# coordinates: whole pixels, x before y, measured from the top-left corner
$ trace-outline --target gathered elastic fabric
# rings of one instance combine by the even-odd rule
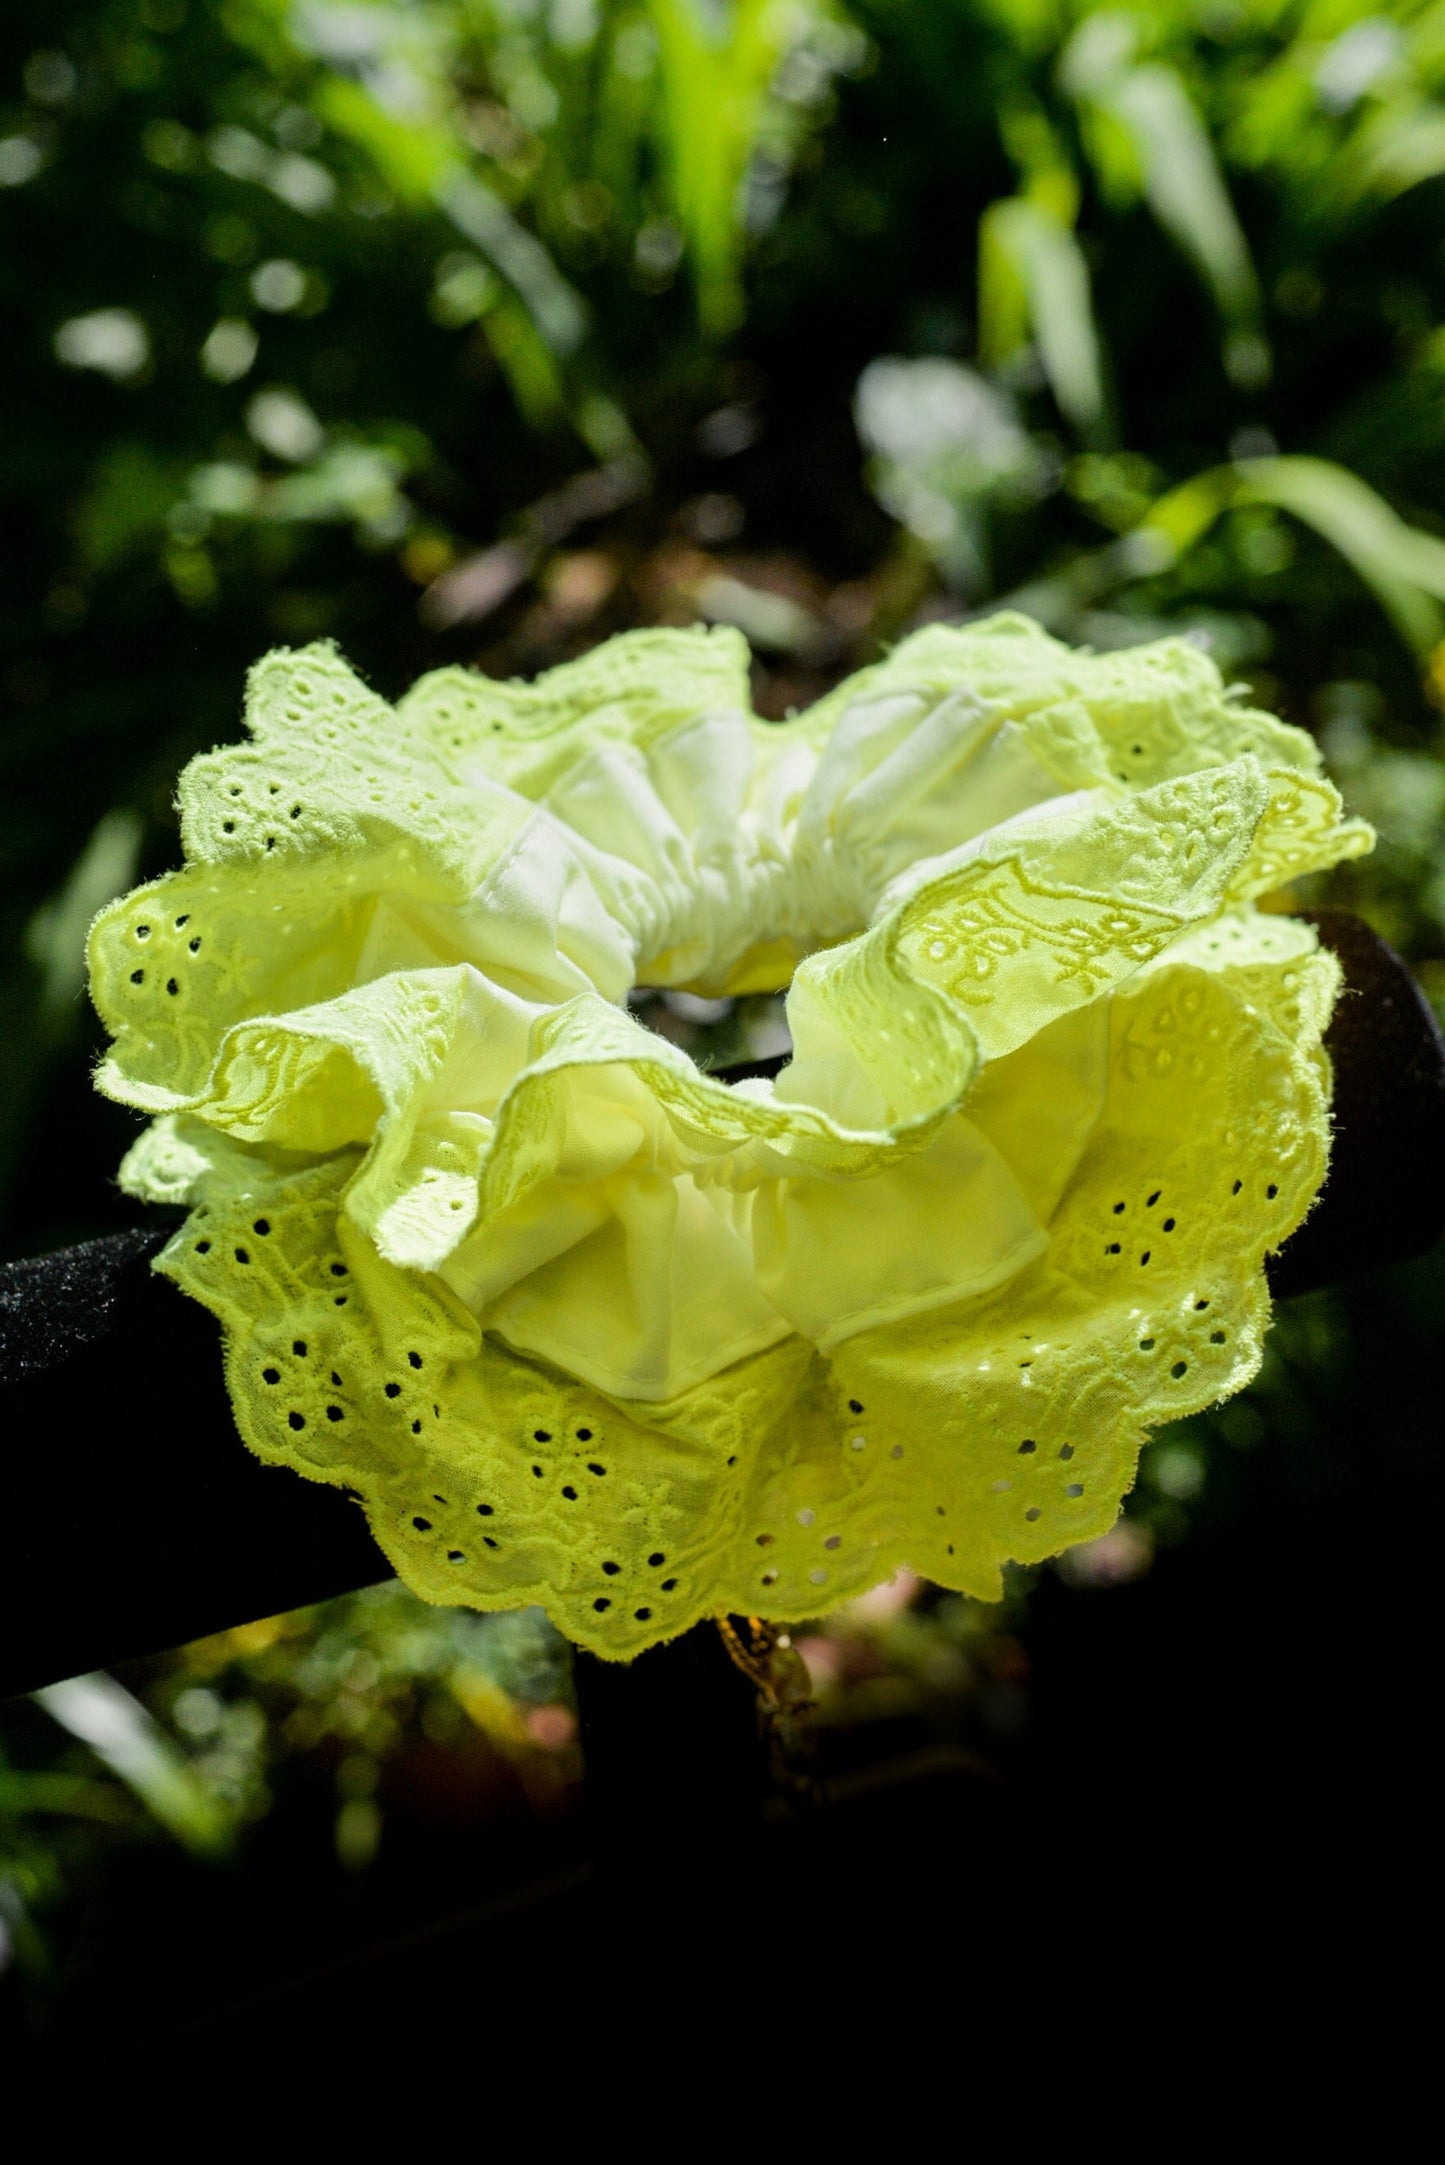
[[[1240,702],[1187,641],[1088,656],[1005,616],[922,632],[786,724],[751,715],[746,645],[730,630],[631,633],[527,685],[438,670],[390,708],[328,646],[271,654],[251,673],[247,742],[193,760],[180,785],[185,867],[112,905],[92,929],[92,990],[113,1041],[99,1087],[151,1117],[121,1172],[135,1195],[190,1207],[158,1265],[220,1318],[239,1432],[259,1456],[355,1491],[398,1574],[426,1599],[492,1608],[540,1602],[575,1640],[618,1658],[727,1610],[801,1620],[908,1566],[944,1585],[996,1599],[1002,1572],[1108,1530],[1150,1428],[1238,1389],[1256,1371],[1268,1310],[1262,1263],[1308,1211],[1328,1163],[1329,1068],[1320,1043],[1338,981],[1310,926],[1279,905],[1288,881],[1366,849],[1303,734]],[[716,997],[784,992],[793,1056],[778,1076],[727,1084],[642,1024],[628,994],[652,986]]]

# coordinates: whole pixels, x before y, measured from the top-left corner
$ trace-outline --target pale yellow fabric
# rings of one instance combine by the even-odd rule
[[[1268,1309],[1261,1263],[1307,1211],[1326,1166],[1328,1069],[1319,1047],[1337,976],[1307,925],[1252,906],[1261,891],[1369,846],[1368,830],[1344,820],[1308,737],[1231,699],[1208,658],[1183,641],[1092,658],[1004,617],[922,633],[787,725],[749,714],[746,647],[731,631],[633,633],[527,686],[441,670],[390,710],[326,647],[268,656],[250,680],[251,742],[194,760],[180,784],[186,867],[104,912],[91,937],[94,996],[115,1041],[99,1086],[155,1117],[122,1171],[131,1192],[194,1206],[161,1266],[222,1319],[238,1426],[259,1455],[356,1490],[398,1573],[426,1598],[492,1607],[540,1601],[574,1639],[619,1657],[719,1610],[815,1614],[902,1565],[988,1598],[1007,1559],[1036,1560],[1111,1524],[1147,1428],[1238,1388],[1255,1370]],[[796,1056],[776,1082],[717,1083],[628,1012],[633,985],[787,992]]]

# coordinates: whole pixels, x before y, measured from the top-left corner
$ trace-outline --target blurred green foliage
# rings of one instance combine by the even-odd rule
[[[87,919],[113,893],[174,859],[173,777],[192,751],[235,734],[243,669],[267,644],[334,635],[387,693],[443,659],[530,671],[635,621],[734,621],[754,640],[762,712],[804,701],[914,623],[1008,602],[1095,646],[1189,630],[1267,703],[1321,732],[1338,776],[1383,842],[1332,889],[1407,949],[1436,1001],[1445,998],[1445,769],[1435,704],[1445,696],[1445,7],[1440,0],[926,0],[67,0],[10,0],[0,23],[0,295],[9,370],[1,409],[0,789],[0,1199],[8,1253],[34,1252],[126,1221],[109,1181],[129,1124],[91,1096],[81,953]],[[427,1612],[388,1588],[148,1664],[131,1694],[100,1678],[14,1716],[0,1769],[0,1923],[30,1971],[44,1968],[46,1908],[142,1831],[213,1858],[245,1846],[299,1766],[319,1769],[339,1872],[375,1860],[393,1771],[417,1751],[481,1756],[545,1815],[576,1781],[564,1661],[541,1622]],[[1021,1683],[1015,1620],[907,1589],[808,1638],[825,1719],[839,1728],[908,1706],[957,1742],[977,1716],[1003,1733]],[[1160,1439],[1121,1528],[1061,1567],[1079,1589],[1134,1579],[1230,1486],[1242,1453],[1306,1419],[1302,1379],[1346,1373],[1350,1338],[1327,1301],[1284,1317],[1261,1385],[1231,1408]],[[711,1064],[779,1050],[777,1013],[674,999],[648,1016]]]

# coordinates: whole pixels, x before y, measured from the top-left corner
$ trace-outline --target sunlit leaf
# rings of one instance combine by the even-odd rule
[[[232,1842],[231,1819],[144,1707],[112,1677],[100,1671],[44,1687],[32,1696],[64,1730],[87,1745],[140,1799],[156,1819],[191,1853],[206,1856],[224,1856]]]
[[[1110,102],[1118,116],[1131,130],[1139,147],[1147,197],[1155,214],[1212,286],[1222,311],[1229,316],[1253,315],[1258,305],[1257,283],[1247,244],[1214,154],[1209,135],[1178,74],[1163,65],[1152,64],[1128,70],[1114,86]]]
[[[127,889],[134,881],[142,824],[136,812],[120,807],[105,814],[96,826],[59,893],[43,904],[26,929],[27,952],[41,973],[40,1016],[51,1029],[73,1011],[77,1011],[85,979],[85,941],[92,920],[105,905]]]
[[[362,84],[337,74],[326,74],[313,92],[313,106],[324,123],[366,150],[380,172],[401,199],[417,204],[424,202],[440,184],[456,153],[448,130],[416,113],[402,119],[384,110]]]
[[[1386,105],[1367,122],[1352,150],[1365,182],[1380,194],[1391,198],[1445,173],[1445,106],[1413,98]]]
[[[1082,432],[1088,433],[1100,419],[1104,405],[1100,354],[1087,266],[1072,229],[1034,200],[1016,198],[991,206],[980,225],[980,345],[983,358],[997,367],[1022,344],[1024,327],[1031,326],[1046,375],[1061,411]]]
[[[1097,126],[1085,136],[1116,192],[1128,182],[1131,164],[1137,171],[1138,184],[1156,219],[1193,264],[1210,289],[1222,314],[1237,330],[1247,326],[1253,334],[1248,344],[1233,345],[1236,373],[1258,380],[1267,368],[1267,357],[1255,329],[1259,310],[1258,284],[1249,248],[1224,179],[1207,126],[1178,70],[1162,61],[1134,61],[1139,25],[1128,15],[1106,11],[1087,16],[1062,56],[1059,75],[1066,89],[1093,115]]]
[[[1291,514],[1332,546],[1375,594],[1404,641],[1423,658],[1445,633],[1445,542],[1408,524],[1359,476],[1332,462],[1312,457],[1289,456],[1246,460],[1203,473],[1162,497],[1151,510],[1140,532],[1156,534],[1174,554],[1183,554],[1225,510],[1249,503],[1267,504]]]
[[[734,328],[742,315],[740,190],[760,137],[767,91],[790,37],[789,9],[779,0],[735,0],[727,7],[712,6],[709,0],[648,0],[648,13],[657,37],[662,95],[662,147],[671,178],[673,201],[695,264],[700,315],[709,329],[720,334]]]
[[[435,196],[444,212],[461,233],[474,244],[517,292],[542,338],[555,354],[566,355],[578,348],[586,326],[586,313],[578,296],[561,275],[544,245],[513,216],[496,194],[467,172],[445,169],[435,183]]]

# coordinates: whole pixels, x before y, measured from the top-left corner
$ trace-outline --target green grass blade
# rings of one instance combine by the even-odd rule
[[[1332,546],[1373,592],[1405,643],[1423,659],[1445,634],[1445,541],[1410,526],[1361,477],[1330,461],[1306,456],[1284,456],[1239,462],[1204,473],[1167,494],[1153,506],[1140,531],[1158,535],[1173,555],[1182,554],[1223,511],[1246,503],[1267,504],[1299,520]]]
[[[980,247],[981,348],[990,365],[1001,365],[1022,342],[1020,317],[1031,326],[1045,373],[1060,410],[1083,435],[1093,431],[1102,417],[1104,402],[1099,343],[1092,305],[1088,269],[1074,232],[1038,202],[1018,197],[992,206],[981,222]]]
[[[761,136],[766,96],[788,36],[786,12],[771,0],[730,0],[714,7],[705,0],[648,0],[648,10],[658,42],[661,84],[659,127],[675,212],[693,260],[700,319],[713,335],[726,335],[742,320],[741,262],[743,235],[740,195],[748,167]]]
[[[1248,247],[1204,123],[1178,73],[1161,63],[1151,63],[1127,71],[1111,86],[1108,103],[1134,139],[1140,160],[1146,196],[1154,215],[1208,282],[1225,317],[1252,319],[1258,311],[1258,286]]]
[[[94,1672],[46,1687],[33,1694],[35,1701],[68,1733],[84,1743],[138,1796],[159,1823],[194,1855],[223,1857],[232,1845],[231,1819],[144,1707],[110,1675]]]

